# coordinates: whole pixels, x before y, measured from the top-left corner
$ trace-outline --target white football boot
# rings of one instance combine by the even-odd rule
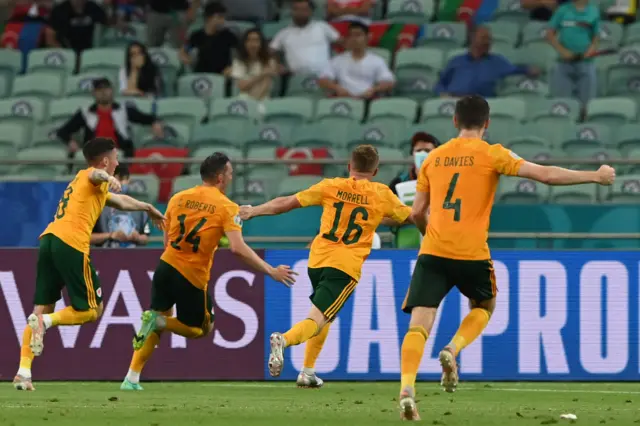
[[[280,333],[272,333],[270,337],[270,345],[271,351],[269,357],[268,364],[269,372],[272,377],[279,377],[282,371],[284,364],[284,350],[286,346],[284,336]]]
[[[443,372],[441,380],[441,385],[444,390],[449,393],[455,392],[459,381],[458,368],[455,355],[450,348],[446,347],[439,353],[439,358]]]
[[[323,380],[318,377],[315,373],[311,374],[306,373],[302,370],[298,375],[296,383],[299,388],[320,389],[324,384]]]

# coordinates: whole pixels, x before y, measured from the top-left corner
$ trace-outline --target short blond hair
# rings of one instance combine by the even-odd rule
[[[358,145],[353,151],[351,155],[351,165],[354,171],[364,173],[373,173],[377,169],[379,162],[379,157],[377,149],[371,145]]]

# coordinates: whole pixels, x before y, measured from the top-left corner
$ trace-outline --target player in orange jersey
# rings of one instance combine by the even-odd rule
[[[401,391],[400,398],[401,414],[404,419],[415,420],[419,418],[415,403],[415,381],[427,337],[432,328],[438,306],[452,287],[456,286],[470,301],[471,310],[449,344],[441,351],[439,356],[443,371],[441,384],[446,392],[452,392],[457,388],[458,378],[456,358],[460,351],[474,341],[485,328],[495,308],[497,291],[495,275],[487,242],[490,216],[500,175],[517,176],[530,179],[550,185],[571,185],[587,183],[610,185],[615,179],[615,169],[604,165],[597,171],[575,171],[557,167],[539,165],[525,161],[502,145],[491,145],[481,139],[489,123],[489,104],[480,96],[467,96],[457,101],[453,123],[460,132],[458,137],[432,151],[420,169],[412,214],[414,222],[425,225],[428,207],[430,212],[426,236],[423,240],[409,289],[402,310],[411,314],[410,324],[402,345],[401,358]]]
[[[153,276],[151,296],[151,310],[143,313],[141,329],[133,341],[134,352],[129,371],[121,386],[121,390],[142,390],[139,381],[141,371],[157,345],[164,330],[189,338],[201,338],[212,332],[214,321],[213,309],[208,290],[208,286],[215,253],[222,237],[226,234],[232,252],[257,271],[268,275],[277,281],[289,286],[295,282],[295,273],[287,266],[272,267],[259,257],[244,241],[242,235],[242,222],[239,215],[239,206],[226,197],[225,190],[232,179],[233,169],[228,157],[221,153],[215,153],[205,159],[199,170],[203,184],[180,192],[171,197],[166,214],[167,220],[164,238],[165,249]],[[178,313],[173,317],[173,305]]]
[[[44,334],[50,327],[62,325],[79,325],[97,320],[103,312],[102,295],[99,279],[90,261],[89,252],[91,233],[105,205],[127,211],[146,211],[158,226],[162,226],[164,216],[150,204],[138,201],[126,195],[109,193],[109,190],[120,192],[120,184],[113,174],[118,162],[115,144],[111,139],[97,138],[85,144],[83,154],[90,167],[79,172],[64,191],[53,220],[41,235],[38,255],[33,313],[28,318],[28,324],[23,334],[19,369],[13,383],[17,390],[34,390],[31,375],[31,366],[34,356],[42,355]],[[53,313],[55,304],[61,297],[61,291],[65,286],[72,305]]]
[[[270,338],[271,352],[268,362],[270,374],[275,377],[280,375],[284,361],[283,351],[287,347],[307,342],[303,370],[296,381],[300,387],[322,387],[322,382],[315,374],[314,367],[328,333],[330,324],[354,290],[360,277],[363,263],[370,253],[376,228],[381,224],[396,225],[410,222],[411,208],[403,205],[387,186],[370,180],[377,174],[379,159],[377,150],[372,145],[361,145],[353,151],[349,165],[350,178],[325,179],[308,189],[291,196],[277,198],[258,207],[242,206],[241,217],[247,219],[258,216],[281,214],[297,208],[318,205],[323,207],[320,231],[311,245],[308,272],[314,292],[310,297],[313,305],[306,319],[296,324],[286,333],[273,333]]]

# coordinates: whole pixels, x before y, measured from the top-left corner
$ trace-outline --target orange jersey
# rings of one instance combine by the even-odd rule
[[[311,246],[308,266],[311,268],[330,267],[341,270],[356,280],[360,278],[362,265],[370,253],[375,231],[384,217],[388,217],[399,223],[404,222],[411,213],[411,208],[402,204],[386,185],[365,180],[357,180],[353,178],[326,179],[295,195],[302,206],[321,205],[323,210],[319,235],[315,238]]]
[[[109,197],[108,186],[106,182],[96,186],[88,179],[94,168],[89,168],[80,171],[69,184],[63,194],[53,220],[40,236],[47,234],[53,234],[70,246],[83,253],[89,254],[90,242],[91,235],[97,221]]]
[[[432,151],[421,167],[417,184],[417,191],[428,193],[430,200],[430,213],[426,235],[421,244],[420,254],[430,254],[447,258],[465,260],[490,260],[490,252],[487,244],[490,216],[500,175],[517,175],[523,160],[512,152],[500,145],[491,145],[480,139],[456,138]]]
[[[161,259],[175,268],[193,285],[201,289],[207,289],[214,255],[225,232],[241,230],[241,221],[239,217],[239,206],[231,201],[216,187],[197,186],[177,193],[171,199],[166,210],[168,242]]]

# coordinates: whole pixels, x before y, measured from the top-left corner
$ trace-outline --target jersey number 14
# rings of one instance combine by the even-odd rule
[[[177,217],[179,222],[180,228],[180,233],[176,240],[172,241],[171,244],[172,247],[177,250],[182,250],[180,244],[183,240],[187,243],[192,244],[192,253],[197,253],[199,248],[200,238],[197,234],[207,221],[207,219],[203,218],[197,223],[185,237],[186,230],[185,221],[188,216],[184,214]]]
[[[455,173],[452,178],[450,182],[449,187],[445,199],[443,203],[443,209],[454,210],[454,221],[460,221],[461,209],[461,200],[462,199],[458,198],[452,201],[453,194],[459,178],[460,173]]]

